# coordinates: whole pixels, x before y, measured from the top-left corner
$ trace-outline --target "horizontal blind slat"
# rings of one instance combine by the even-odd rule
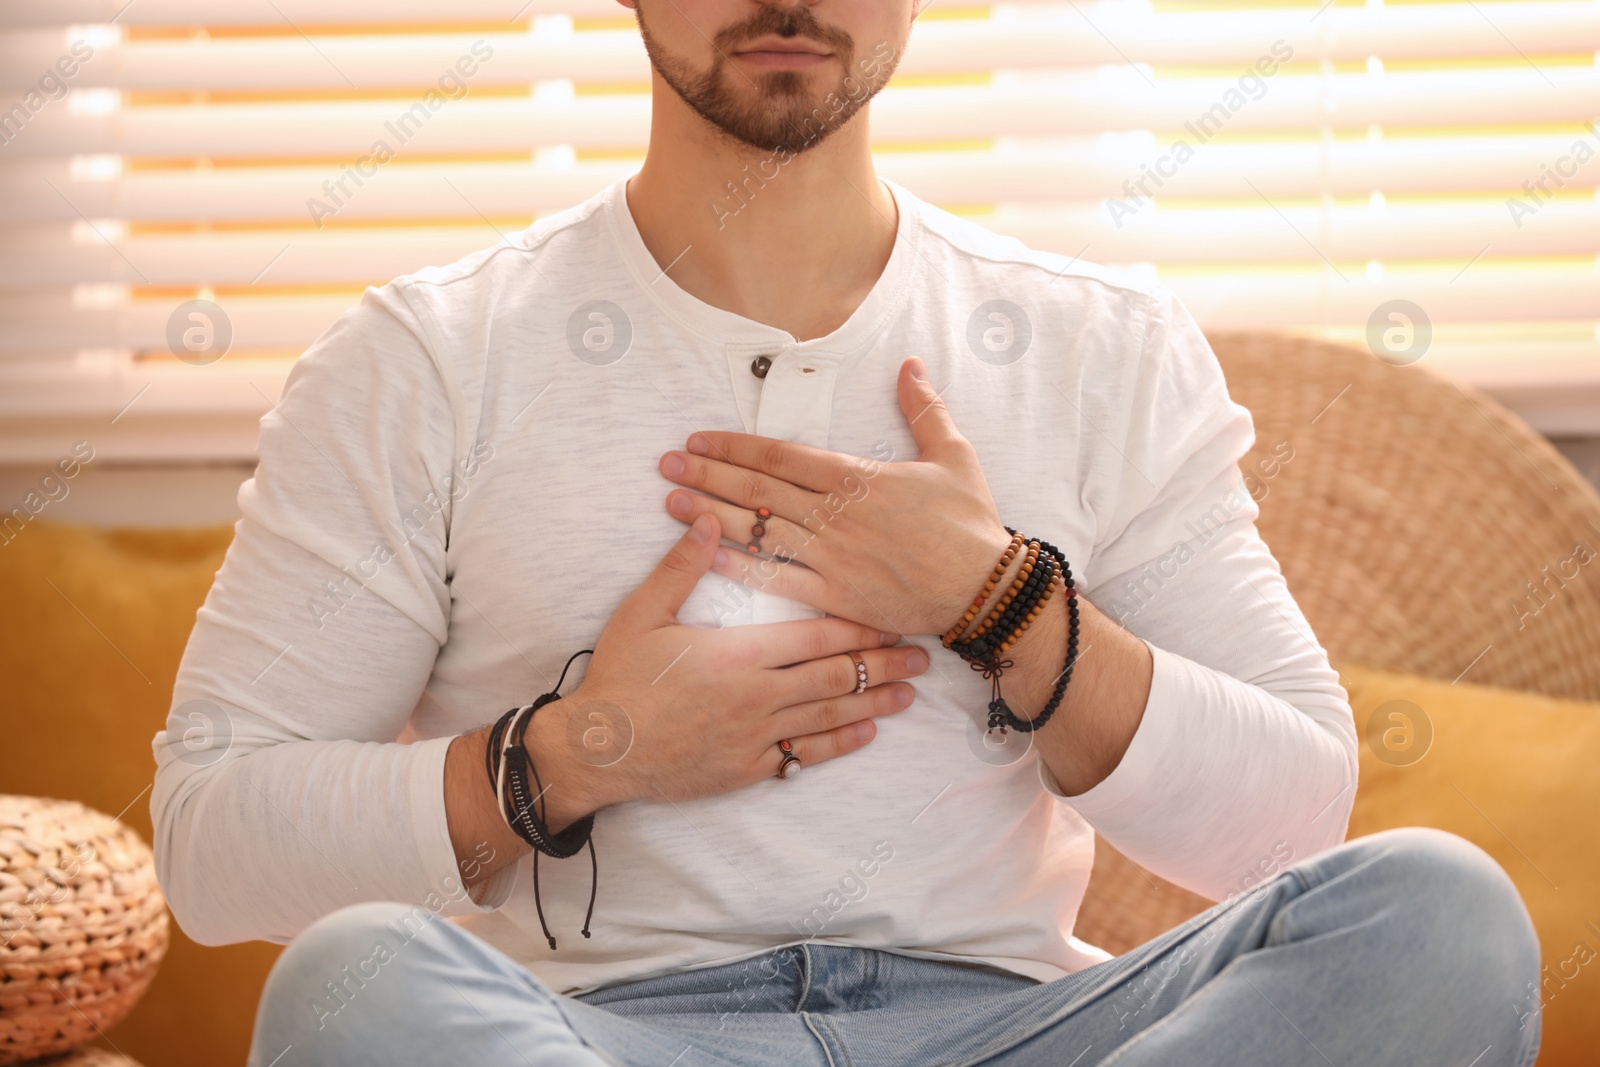
[[[1514,217],[1501,202],[1390,205],[1380,210],[1267,204],[1175,210],[1148,210],[1112,219],[1101,204],[1040,209],[1002,208],[973,218],[993,232],[1016,237],[1038,249],[1112,263],[1316,265],[1331,260],[1342,273],[1360,270],[1365,260],[1473,260],[1491,250],[1495,258],[1582,256],[1600,251],[1600,202],[1571,198],[1550,202],[1528,217]],[[0,227],[0,287],[34,284],[135,284],[169,286],[379,284],[394,276],[453,261],[504,240],[525,248],[522,226],[496,228],[477,220],[461,226],[370,227],[186,233],[108,233],[104,225],[29,224]]]
[[[1266,198],[1342,195],[1501,192],[1526,196],[1521,184],[1561,162],[1567,193],[1600,185],[1600,165],[1576,167],[1573,146],[1590,136],[1582,132],[1340,141],[1211,142],[1158,187],[1147,180],[1144,188],[1161,199],[1253,197],[1241,174]],[[59,160],[0,163],[0,223],[114,217],[130,221],[316,221],[307,201],[329,197],[322,184],[341,179],[340,165],[127,169],[113,162],[100,170]],[[1035,148],[1011,146],[989,151],[878,152],[878,172],[936,203],[1044,202],[1119,198],[1132,205],[1143,170],[1163,152],[1159,144],[1112,138],[1079,138],[1070,146]],[[638,168],[638,158],[551,163],[461,160],[442,163],[392,162],[336,204],[338,220],[375,219],[398,220],[480,212],[491,217],[538,216],[568,207]],[[468,203],[442,208],[439,198],[453,184]]]
[[[1230,110],[1225,98],[1237,85],[1228,79],[1176,79],[1153,88],[1094,78],[1064,78],[1053,84],[888,88],[873,102],[874,138],[881,143],[969,140],[990,137],[1045,137],[1132,130],[1174,131],[1201,145],[1217,134],[1344,129],[1471,126],[1592,122],[1600,113],[1600,68],[1507,69],[1474,73],[1340,75],[1328,78],[1282,75],[1259,97]],[[508,153],[561,144],[585,148],[637,148],[648,139],[649,97],[621,94],[561,100],[473,97],[421,101],[131,106],[106,114],[89,114],[59,106],[40,110],[4,148],[10,159],[101,153],[163,157],[253,158],[369,155],[381,141],[390,153]]]
[[[998,69],[1062,68],[1138,62],[1192,66],[1225,63],[1247,68],[1261,60],[1274,69],[1278,58],[1360,60],[1376,54],[1388,61],[1469,55],[1488,58],[1550,53],[1569,55],[1600,49],[1600,5],[1586,2],[1543,5],[1489,4],[1493,14],[1465,5],[1430,5],[1425,9],[1380,8],[1372,26],[1328,31],[1301,11],[1238,14],[1117,16],[1091,23],[1073,13],[1045,17],[1028,10],[1006,17],[918,22],[897,70],[903,75],[980,73]],[[73,86],[172,91],[267,91],[427,86],[455,68],[473,87],[512,86],[553,78],[596,83],[649,82],[649,65],[635,29],[591,30],[546,39],[522,30],[421,34],[321,34],[314,43],[301,37],[99,40],[54,28],[0,32],[0,90],[28,90],[81,39],[92,49],[71,75]]]
[[[1313,325],[1364,327],[1375,308],[1391,299],[1406,299],[1422,307],[1433,321],[1460,323],[1600,319],[1600,273],[1592,263],[1569,266],[1545,264],[1510,266],[1479,262],[1463,272],[1457,262],[1432,269],[1393,270],[1377,281],[1353,273],[1341,278],[1327,270],[1289,269],[1268,272],[1224,269],[1166,273],[1161,281],[1179,295],[1206,329],[1287,329]],[[66,290],[41,288],[0,290],[0,354],[69,348],[165,351],[167,322],[178,300],[132,300],[112,306],[80,306]],[[357,295],[256,296],[233,293],[216,298],[231,319],[235,349],[297,349],[305,347],[357,300]],[[1130,269],[1133,281],[1145,275]]]
[[[0,0],[0,26],[21,28],[71,24],[116,24],[147,27],[200,26],[258,27],[276,31],[289,27],[315,28],[324,25],[357,25],[436,24],[443,22],[509,23],[537,16],[555,14],[579,14],[591,17],[616,17],[620,9],[613,0],[455,0],[445,8],[435,0],[391,0],[379,5],[366,0],[228,0],[227,4],[206,0],[49,0]]]
[[[1333,7],[1313,4],[1252,9],[1154,13],[1123,4],[1080,4],[1046,0],[994,4],[994,28],[973,27],[974,19],[919,19],[908,62],[962,62],[959,35],[975,32],[974,47],[993,67],[1128,62],[1159,64],[1253,63],[1276,39],[1286,40],[1301,59],[1362,60],[1373,54],[1389,59],[1495,57],[1575,52],[1600,48],[1600,14],[1589,0],[1501,0],[1497,2]],[[60,43],[66,24],[107,24],[169,28],[212,26],[258,26],[275,31],[291,26],[319,37],[324,48],[340,35],[318,33],[318,27],[441,21],[438,4],[417,0],[379,5],[362,2],[313,3],[309,0],[232,0],[226,6],[195,0],[66,0],[48,5],[28,0],[0,0],[0,31],[50,33]],[[629,18],[612,0],[470,0],[450,5],[450,19],[488,26],[555,14],[592,18]],[[297,39],[275,43],[304,50],[305,44]],[[919,49],[938,54],[918,60]],[[274,78],[266,71],[248,76]]]

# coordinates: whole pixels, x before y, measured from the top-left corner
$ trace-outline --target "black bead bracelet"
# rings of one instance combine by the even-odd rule
[[[1042,728],[1061,704],[1078,657],[1080,614],[1071,569],[1063,553],[1050,543],[1036,538],[1027,538],[1026,542],[1039,545],[1032,571],[1011,602],[984,634],[969,641],[954,641],[948,646],[994,683],[988,716],[988,732],[1004,737],[1007,727],[1026,733]],[[999,647],[1016,637],[1024,621],[1046,593],[1057,570],[1062,575],[1068,600],[1069,622],[1068,647],[1064,668],[1058,676],[1050,699],[1040,713],[1031,720],[1021,719],[1012,711],[1000,692],[1000,677],[1004,670],[1014,665],[1012,660],[999,658]],[[1006,525],[1007,533],[1018,536],[1018,531]]]

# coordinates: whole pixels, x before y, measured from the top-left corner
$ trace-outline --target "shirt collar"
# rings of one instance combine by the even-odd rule
[[[893,197],[898,211],[896,238],[885,268],[863,301],[843,324],[828,335],[799,342],[788,332],[708,304],[679,287],[658,264],[641,237],[625,199],[626,176],[614,182],[604,194],[604,209],[615,244],[632,277],[646,296],[678,324],[713,341],[742,348],[748,345],[790,349],[810,355],[835,354],[841,357],[854,354],[875,339],[902,300],[918,257],[921,232],[917,198],[898,183],[879,177]]]

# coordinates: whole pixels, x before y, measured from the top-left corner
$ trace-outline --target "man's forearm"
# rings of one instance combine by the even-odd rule
[[[1031,736],[1041,756],[1065,794],[1075,796],[1087,791],[1108,776],[1120,762],[1140,724],[1149,697],[1153,668],[1152,654],[1141,639],[1122,628],[1080,595],[1078,658],[1064,696],[1049,721]],[[1069,616],[1065,591],[1059,589],[1006,656],[1015,664],[1001,675],[1002,693],[1017,718],[1032,719],[1045,707],[1064,668],[1068,644]],[[1021,565],[1016,560],[1005,577],[1006,583]]]

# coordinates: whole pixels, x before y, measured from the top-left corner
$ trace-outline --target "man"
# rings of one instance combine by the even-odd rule
[[[281,402],[263,419],[259,468],[240,493],[243,519],[184,655],[152,799],[161,879],[180,924],[199,942],[287,941],[258,1013],[251,1063],[907,1065],[1528,1064],[1539,1032],[1525,1005],[1539,949],[1507,876],[1475,846],[1435,830],[1396,831],[1342,845],[1356,782],[1356,738],[1346,696],[1258,535],[1237,465],[1255,436],[1193,319],[1171,295],[983,231],[874,176],[865,111],[906,47],[915,3],[645,0],[635,9],[655,74],[649,156],[636,175],[480,254],[373,289],[296,363]],[[1221,902],[1198,918],[1117,959],[1071,935],[1097,831],[1149,869]],[[1057,548],[1070,567],[994,670],[977,670],[938,640],[977,599],[982,620],[1023,570],[1007,527]],[[592,860],[539,858],[512,827],[535,803],[504,805],[486,723],[554,692],[525,723],[545,832],[586,837]],[[989,730],[997,690],[1022,728]],[[1069,655],[1071,591],[1080,615],[1077,652]]]

